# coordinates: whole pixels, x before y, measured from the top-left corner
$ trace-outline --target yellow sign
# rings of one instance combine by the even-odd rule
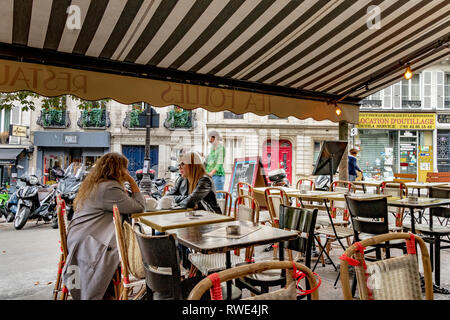
[[[363,129],[395,129],[418,130],[434,130],[436,127],[436,114],[432,113],[359,113],[359,122],[356,128]]]
[[[26,126],[12,125],[12,136],[19,137],[24,137],[28,136],[26,134],[27,127]]]
[[[419,165],[418,171],[419,175],[418,176],[418,181],[421,182],[426,182],[427,174],[427,172],[433,172],[433,153],[432,146],[419,146],[418,159],[418,167]]]

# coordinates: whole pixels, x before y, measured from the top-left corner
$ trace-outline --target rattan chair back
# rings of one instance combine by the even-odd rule
[[[217,193],[215,194],[222,194],[223,196],[222,198],[218,199],[217,200],[218,203],[223,215],[230,216],[232,207],[232,198],[230,193],[226,191],[220,190],[215,192]]]
[[[352,300],[352,296],[349,281],[348,266],[350,262],[355,267],[358,284],[359,295],[361,300],[415,300],[422,299],[422,293],[417,255],[415,252],[416,242],[419,246],[421,253],[425,283],[425,297],[428,301],[433,299],[433,291],[432,276],[430,258],[425,243],[420,237],[406,233],[388,233],[386,234],[378,235],[356,243],[349,247],[341,257],[340,272],[341,270],[341,280],[343,293],[346,300]],[[363,251],[365,247],[372,246],[394,240],[401,239],[410,241],[413,238],[415,242],[407,243],[408,250],[408,254],[401,256],[373,262],[369,262],[365,261]]]
[[[224,282],[263,272],[267,270],[278,269],[286,269],[287,273],[293,275],[292,271],[295,265],[296,270],[302,271],[305,275],[309,283],[309,287],[314,288],[316,287],[316,280],[314,275],[310,269],[304,265],[297,262],[287,261],[267,261],[265,262],[261,262],[240,266],[225,270],[215,274],[220,280],[220,282]],[[188,297],[188,300],[199,300],[207,290],[213,288],[213,282],[209,276],[201,281],[193,288]],[[314,301],[319,299],[319,293],[317,289],[311,293],[311,297]],[[289,286],[293,280],[293,276],[287,276],[287,286]]]
[[[279,213],[280,209],[280,205],[289,205],[289,199],[286,193],[283,189],[276,187],[269,187],[265,189],[264,197],[270,213],[273,227],[278,227]]]

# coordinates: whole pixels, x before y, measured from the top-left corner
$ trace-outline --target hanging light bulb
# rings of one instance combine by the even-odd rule
[[[412,78],[413,74],[409,65],[410,64],[408,64],[404,74],[404,78],[407,80],[410,80]]]
[[[338,116],[340,116],[342,112],[341,108],[336,104],[335,105],[335,111]]]

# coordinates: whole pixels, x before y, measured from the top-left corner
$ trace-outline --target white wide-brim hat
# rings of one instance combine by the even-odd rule
[[[179,161],[181,164],[181,162],[187,164],[203,164],[203,162],[202,158],[199,153],[195,152],[187,152],[186,154],[182,155]]]
[[[208,134],[208,138],[213,137],[211,136],[215,137],[216,140],[222,140],[222,138],[219,132],[215,130],[211,130]]]

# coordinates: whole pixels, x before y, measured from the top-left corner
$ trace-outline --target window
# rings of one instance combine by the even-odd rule
[[[402,108],[416,108],[421,106],[420,83],[420,75],[416,74],[412,78],[411,80],[402,80],[401,83]]]
[[[314,144],[314,149],[313,160],[313,164],[315,164],[320,152],[321,144],[321,142],[319,142],[315,141]]]
[[[450,73],[445,73],[444,76],[444,104],[445,108],[450,108]]]
[[[11,110],[7,109],[5,109],[1,111],[1,132],[9,131],[10,120],[11,116]]]
[[[223,116],[224,119],[244,119],[244,115],[242,114],[236,114],[232,112],[228,111],[224,111]]]

